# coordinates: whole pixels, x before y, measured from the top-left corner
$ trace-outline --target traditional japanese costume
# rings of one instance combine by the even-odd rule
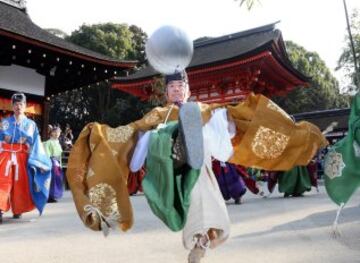
[[[58,139],[53,139],[51,138],[45,142],[44,143],[45,150],[47,154],[50,158],[52,163],[51,176],[51,181],[49,195],[49,200],[56,200],[62,197],[63,193],[64,184],[63,179],[63,173],[61,165],[61,159],[63,150]]]
[[[212,164],[212,168],[215,174],[223,197],[226,201],[232,199],[237,200],[246,193],[246,186],[244,181],[241,175],[236,168],[234,164],[227,163],[214,160]]]
[[[348,134],[342,139],[329,148],[328,152],[325,157],[324,167],[325,181],[325,186],[327,193],[333,202],[340,206],[334,223],[334,229],[337,233],[337,222],[342,209],[360,186],[360,94],[358,93],[353,99],[348,123],[349,125]]]
[[[270,170],[288,170],[297,165],[306,165],[320,147],[326,146],[327,142],[317,127],[307,122],[296,123],[276,105],[268,99],[260,95],[251,94],[245,101],[234,106],[215,104],[211,105],[199,103],[203,122],[204,154],[204,165],[200,168],[200,173],[188,196],[190,203],[182,211],[188,210],[180,225],[184,223],[183,232],[183,240],[185,247],[190,248],[194,246],[194,235],[200,233],[204,234],[209,228],[218,230],[217,238],[211,242],[210,246],[214,247],[224,241],[229,236],[229,221],[226,207],[211,167],[211,156],[222,161],[227,161],[247,167],[254,167]],[[155,108],[141,119],[127,125],[114,128],[96,123],[89,124],[84,128],[74,146],[69,158],[67,173],[69,184],[72,191],[77,210],[85,225],[94,230],[102,230],[106,232],[108,228],[117,224],[125,231],[133,225],[132,209],[126,184],[129,172],[130,160],[138,139],[137,132],[150,130],[155,128],[166,119],[170,121],[178,121],[178,106],[169,106]],[[236,127],[235,136],[232,140],[227,128],[228,122],[233,122]],[[167,204],[171,212],[176,203],[174,198],[174,203]],[[146,193],[146,181],[151,179],[145,176],[143,186]],[[175,191],[180,188],[160,188],[169,191]],[[167,203],[158,196],[159,203]],[[154,191],[160,192],[153,187]]]
[[[18,124],[15,118],[16,117],[12,116],[3,120],[1,126],[1,136],[2,146],[0,150],[0,210],[7,211],[11,208],[14,214],[19,214],[30,211],[35,207],[38,209],[41,214],[47,201],[49,192],[50,182],[50,176],[51,162],[44,150],[37,127],[34,121],[33,121],[24,116]],[[10,144],[4,141],[5,135],[10,137]]]

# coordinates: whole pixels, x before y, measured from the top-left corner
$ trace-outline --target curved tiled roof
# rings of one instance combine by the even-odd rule
[[[114,66],[127,66],[127,64],[132,66],[137,62],[133,61],[120,61],[76,45],[54,35],[34,24],[28,15],[25,10],[19,9],[2,2],[0,2],[0,35],[5,34],[9,35],[10,34],[28,39],[39,43],[43,46],[46,45],[52,48],[58,48],[59,51],[67,51],[82,56],[83,59],[96,59],[100,63],[110,64]]]
[[[189,70],[204,66],[209,66],[237,59],[245,58],[257,54],[262,51],[267,50],[271,51],[274,57],[286,68],[300,79],[307,82],[309,79],[294,68],[289,61],[284,45],[281,32],[281,31],[274,28],[277,22],[271,24],[236,33],[214,38],[201,38],[204,40],[194,41],[194,52],[192,60],[187,69]],[[120,81],[134,81],[151,77],[159,74],[152,67],[148,66],[125,78],[116,78]]]
[[[335,131],[338,130],[347,130],[348,128],[348,121],[350,113],[350,108],[347,108],[343,109],[335,109],[318,111],[293,114],[293,116],[297,122],[302,120],[310,122],[316,125],[321,129],[319,130],[325,130],[331,123],[336,122],[337,124],[334,129]]]

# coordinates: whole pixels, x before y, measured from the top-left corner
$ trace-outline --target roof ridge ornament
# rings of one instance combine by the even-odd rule
[[[0,0],[0,2],[2,2],[6,4],[10,5],[19,9],[23,9],[22,10],[26,9],[26,0]]]

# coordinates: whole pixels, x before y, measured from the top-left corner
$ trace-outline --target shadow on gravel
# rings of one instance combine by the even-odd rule
[[[302,219],[289,222],[285,224],[278,225],[269,230],[250,233],[248,234],[234,236],[235,239],[240,238],[250,238],[262,236],[278,232],[285,231],[293,231],[306,230],[323,227],[327,227],[331,228],[336,215],[336,210],[330,210],[325,212],[315,213],[310,215]],[[339,229],[341,230],[343,224],[355,222],[360,220],[360,207],[354,207],[344,208],[339,219]]]

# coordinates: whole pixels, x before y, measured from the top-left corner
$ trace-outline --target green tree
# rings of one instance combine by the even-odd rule
[[[359,91],[360,83],[360,74],[359,70],[360,56],[360,14],[359,10],[355,9],[352,14],[350,19],[351,29],[356,58],[357,62],[358,72],[356,72],[353,53],[350,41],[349,34],[346,34],[345,38],[346,44],[340,57],[338,61],[338,65],[336,69],[338,70],[343,69],[347,77],[349,77],[352,81],[357,86]]]
[[[145,46],[148,36],[141,28],[135,25],[129,26],[126,24],[102,23],[104,24],[83,25],[77,30],[71,33],[71,35],[66,37],[67,40],[73,43],[108,56],[115,59],[124,60],[124,59],[131,60],[138,60],[140,67],[145,61]]]
[[[123,92],[117,90],[111,89],[110,83],[105,81],[88,87],[66,92],[51,99],[50,120],[51,123],[58,123],[64,125],[68,122],[77,134],[86,123],[95,121],[108,124],[113,127],[130,122],[141,117],[154,106],[148,102],[141,102],[135,97]],[[105,23],[107,24],[83,25],[66,38],[66,40],[89,49],[116,59],[123,60],[134,60],[145,61],[144,52],[144,46],[147,39],[147,36],[142,29],[134,25],[129,27],[127,24],[121,24]]]
[[[291,114],[296,113],[313,111],[337,108],[349,107],[349,97],[339,94],[339,83],[316,52],[310,52],[291,41],[287,41],[285,42],[290,61],[291,61],[294,67],[305,75],[311,78],[309,87],[297,87],[286,96],[273,98],[284,110]]]
[[[129,29],[132,33],[132,46],[133,46],[132,50],[129,55],[129,59],[136,60],[139,62],[137,67],[141,67],[144,66],[146,61],[145,50],[145,45],[148,38],[147,34],[139,27],[135,25],[130,25]]]
[[[57,96],[52,97],[50,103],[50,120],[51,124],[57,123],[63,126],[67,123],[71,126],[76,136],[80,132],[86,123],[93,122],[98,122],[107,124],[113,127],[126,124],[140,118],[155,106],[149,102],[145,102],[141,101],[136,97],[130,94],[117,90],[111,88],[109,83],[103,82],[92,86],[66,92]]]
[[[108,56],[112,58],[121,60],[129,58],[134,51],[133,40],[132,41],[133,34],[130,30],[128,25],[124,24],[104,23],[105,24],[83,25],[78,29],[72,32],[70,36],[65,39],[80,46],[81,46]]]

